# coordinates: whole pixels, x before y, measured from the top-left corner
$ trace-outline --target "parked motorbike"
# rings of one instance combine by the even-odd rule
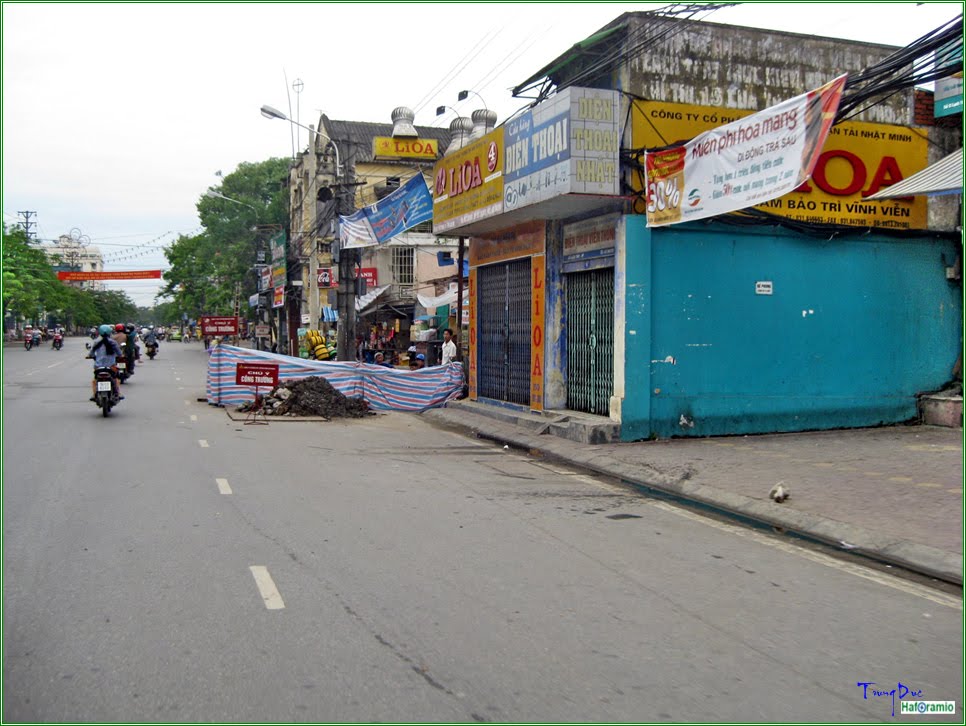
[[[107,417],[111,410],[111,408],[119,403],[120,397],[115,384],[113,371],[108,367],[99,367],[95,368],[94,375],[96,384],[95,403],[101,409],[103,417]]]
[[[146,343],[147,354],[149,358],[153,360],[156,355],[158,351],[158,347],[159,347],[157,343]]]
[[[55,333],[52,340],[52,350],[60,350],[63,345],[63,335],[59,333]]]

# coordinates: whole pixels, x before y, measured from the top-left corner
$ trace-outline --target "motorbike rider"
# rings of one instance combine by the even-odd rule
[[[132,323],[128,323],[125,328],[128,338],[127,354],[129,371],[133,374],[135,365],[135,361],[140,359],[140,348],[137,344],[138,338],[137,328]]]
[[[111,338],[112,330],[111,325],[103,324],[99,328],[100,339],[92,345],[86,358],[93,359],[95,368],[104,367],[110,368],[112,372],[112,383],[115,395],[118,395],[119,400],[123,400],[124,396],[119,395],[116,360],[123,355],[120,346],[116,341],[116,336]],[[92,378],[92,392],[91,401],[95,401],[96,391],[96,380]]]
[[[143,338],[146,347],[149,348],[154,347],[159,350],[158,336],[153,325],[148,327],[147,331]]]

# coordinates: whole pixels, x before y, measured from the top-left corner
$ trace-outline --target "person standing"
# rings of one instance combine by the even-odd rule
[[[443,331],[442,359],[441,363],[444,365],[455,361],[457,356],[457,350],[455,342],[453,340],[452,331],[448,328]]]

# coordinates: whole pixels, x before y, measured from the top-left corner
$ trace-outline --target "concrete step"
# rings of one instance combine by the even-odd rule
[[[963,428],[963,395],[936,393],[921,396],[918,403],[920,419],[923,424],[956,428]]]
[[[557,410],[537,412],[478,401],[463,400],[447,403],[445,407],[457,409],[490,418],[519,427],[531,433],[538,435],[548,434],[581,443],[589,444],[615,443],[620,441],[620,424],[606,417],[565,410]]]

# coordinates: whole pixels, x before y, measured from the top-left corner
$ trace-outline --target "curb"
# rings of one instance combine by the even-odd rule
[[[657,470],[642,471],[641,467],[626,464],[604,455],[585,456],[578,444],[551,436],[535,436],[524,433],[512,425],[501,425],[486,417],[467,412],[449,412],[444,408],[426,410],[422,415],[432,421],[458,427],[483,437],[528,450],[537,450],[560,460],[600,474],[616,478],[646,493],[663,495],[702,507],[740,521],[832,547],[840,551],[896,566],[959,586],[963,584],[963,556],[906,540],[877,534],[867,529],[808,513],[791,510],[776,511],[775,505],[707,485],[694,483],[682,477],[671,478]]]

